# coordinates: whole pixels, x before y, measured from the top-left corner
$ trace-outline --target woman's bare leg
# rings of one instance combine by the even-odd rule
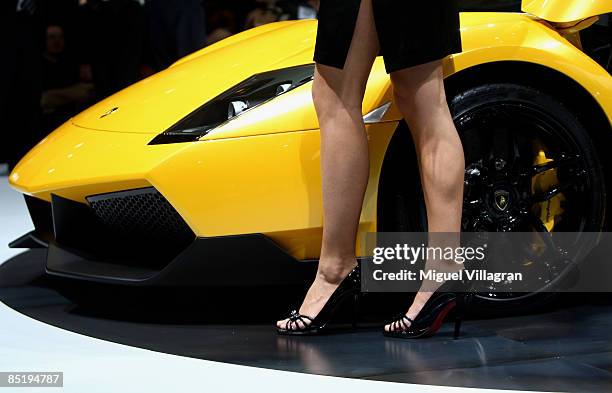
[[[363,200],[369,174],[368,144],[362,114],[362,104],[366,85],[373,62],[379,50],[379,45],[374,23],[371,0],[362,0],[352,42],[345,65],[342,70],[317,63],[312,93],[321,131],[321,163],[324,221],[321,255],[316,277],[306,295],[299,312],[303,315],[316,317],[339,284],[356,265],[355,247],[356,237]],[[287,320],[277,321],[277,326],[284,328]],[[302,323],[298,322],[299,328],[303,327]]]
[[[391,73],[395,100],[412,133],[416,148],[427,211],[428,227],[429,232],[460,232],[461,224],[465,163],[462,145],[448,107],[444,88],[442,62],[438,61]],[[413,303],[406,314],[409,318],[414,319],[439,285],[428,285],[424,284],[421,291],[417,293]],[[446,268],[459,270],[461,266],[446,266]],[[387,325],[384,329],[389,330],[391,325]]]

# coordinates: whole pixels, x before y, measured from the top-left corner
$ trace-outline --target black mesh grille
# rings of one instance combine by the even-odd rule
[[[92,196],[87,198],[93,212],[109,230],[133,244],[144,243],[151,249],[158,249],[165,253],[175,254],[181,251],[194,240],[195,235],[171,204],[153,187]]]

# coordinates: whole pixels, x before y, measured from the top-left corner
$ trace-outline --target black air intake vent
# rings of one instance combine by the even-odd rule
[[[195,236],[179,214],[161,194],[153,188],[140,189],[93,196],[87,198],[93,211],[102,221],[105,225],[116,231],[119,235],[131,237],[137,234],[141,237],[156,241],[191,242]]]
[[[135,247],[147,249],[156,253],[166,254],[173,257],[179,252],[183,250],[195,239],[195,235],[173,206],[153,187],[103,194],[87,197],[91,209],[105,227],[115,235],[127,241]]]

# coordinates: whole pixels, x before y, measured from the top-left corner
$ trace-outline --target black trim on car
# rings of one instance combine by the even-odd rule
[[[293,258],[267,237],[261,234],[244,235],[204,238],[197,238],[193,243],[166,266],[160,269],[150,269],[134,266],[113,264],[88,258],[61,247],[54,243],[50,243],[46,272],[51,275],[96,282],[137,286],[256,286],[302,284],[315,274],[316,264],[311,262],[302,262]]]
[[[48,242],[39,238],[36,231],[32,231],[25,234],[9,243],[9,248],[20,249],[48,248]]]

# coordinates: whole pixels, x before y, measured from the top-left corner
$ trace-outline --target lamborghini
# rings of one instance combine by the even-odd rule
[[[272,285],[300,282],[319,256],[323,221],[319,162],[320,136],[311,94],[314,66],[312,60],[317,20],[274,22],[237,34],[177,61],[171,67],[107,98],[64,123],[30,151],[10,173],[9,184],[24,195],[35,229],[10,244],[18,248],[47,247],[46,273],[72,280],[147,287],[173,286]],[[607,222],[607,187],[612,170],[609,150],[612,145],[612,88],[609,14],[612,10],[612,0],[523,0],[522,12],[466,12],[461,15],[463,51],[443,60],[449,104],[464,145],[466,157],[464,231],[513,231],[518,230],[588,232],[603,231]],[[423,198],[410,133],[393,100],[392,85],[380,57],[371,71],[363,104],[363,116],[368,135],[371,171],[359,227],[357,256],[368,257],[363,236],[369,232],[424,231],[427,227]],[[530,302],[531,294],[507,292],[480,296],[487,301],[516,305]],[[534,264],[531,268],[545,275],[550,266]]]

